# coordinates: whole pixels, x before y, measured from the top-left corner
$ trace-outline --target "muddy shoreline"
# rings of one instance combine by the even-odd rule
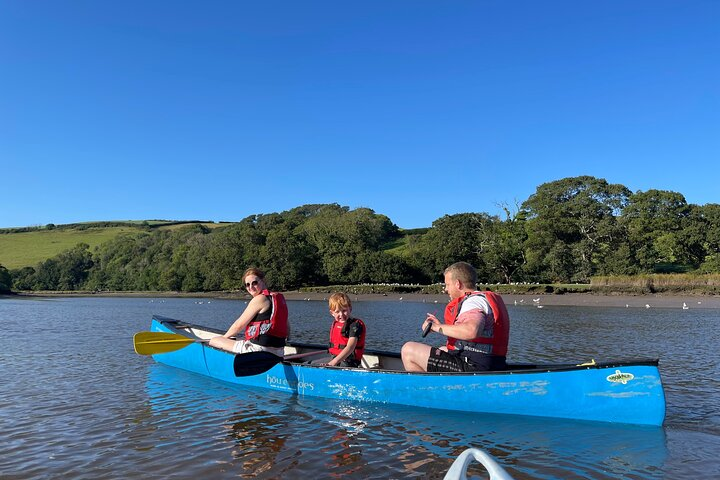
[[[565,294],[502,294],[506,304],[511,305],[535,307],[542,306],[589,306],[639,308],[674,308],[683,309],[683,304],[688,309],[698,308],[711,309],[720,309],[720,296],[682,294],[664,295],[659,294],[649,295],[624,295],[575,293]],[[23,292],[7,296],[0,296],[0,298],[64,297],[82,297],[89,296],[112,297],[180,298],[250,299],[246,292],[197,292],[193,293],[179,292]],[[448,301],[448,297],[442,294],[392,293],[390,294],[351,294],[352,301],[377,301],[437,303],[443,304]],[[286,299],[304,301],[327,301],[328,293],[289,291],[284,293]]]

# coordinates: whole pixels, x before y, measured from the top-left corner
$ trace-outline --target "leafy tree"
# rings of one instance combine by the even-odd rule
[[[352,274],[351,283],[355,284],[366,283],[395,283],[399,282],[414,283],[417,279],[417,275],[413,272],[411,267],[402,259],[384,252],[368,251],[359,254],[356,260],[357,265]]]
[[[242,275],[249,266],[257,266],[261,248],[266,240],[258,230],[256,224],[256,216],[250,216],[240,222],[212,235],[210,242],[207,259],[207,268],[209,272],[214,272],[212,283],[216,286],[219,279],[221,289],[239,289],[243,287],[243,280]]]
[[[308,241],[317,251],[321,264],[319,277],[330,283],[349,283],[359,275],[355,271],[358,267],[358,257],[362,252],[376,251],[384,244],[399,235],[399,229],[385,216],[375,214],[371,209],[361,208],[351,211],[346,207],[341,207],[335,203],[313,208],[313,214],[297,228],[306,236]]]
[[[688,251],[691,263],[702,267],[702,271],[715,272],[720,272],[720,268],[710,266],[717,262],[714,258],[720,259],[720,204],[708,204],[703,206],[691,205],[691,211],[686,223],[679,235],[681,241]]]
[[[709,204],[695,208],[697,216],[704,220],[705,236],[705,247],[708,254],[716,254],[720,253],[720,204]]]
[[[12,277],[10,273],[7,268],[0,264],[0,293],[5,293],[10,292],[13,284]]]
[[[522,275],[522,270],[527,261],[523,247],[527,237],[525,226],[524,212],[518,211],[513,215],[508,207],[503,207],[506,214],[506,220],[502,221],[498,218],[492,218],[487,228],[483,229],[480,233],[483,239],[481,243],[482,248],[480,255],[488,271],[487,281],[491,283],[510,283]]]
[[[459,261],[465,261],[473,265],[478,271],[478,278],[482,281],[486,281],[489,276],[481,254],[483,247],[489,242],[487,233],[493,230],[493,218],[486,214],[468,213],[447,215],[433,222],[431,229],[412,247],[413,253],[412,265],[419,269],[432,282],[442,281],[442,273],[447,266]]]
[[[119,235],[113,239],[100,245],[96,250],[93,259],[95,265],[91,271],[87,283],[87,288],[99,290],[112,290],[116,291],[152,289],[152,285],[142,284],[149,277],[149,272],[142,276],[140,272],[148,269],[159,268],[161,261],[156,253],[163,250],[163,239],[166,234],[163,232],[143,233]]]
[[[55,288],[59,290],[76,290],[81,288],[85,282],[93,265],[92,256],[89,250],[89,245],[82,243],[77,245],[73,248],[59,254],[56,258],[59,277]]]
[[[61,274],[59,267],[58,262],[55,258],[50,258],[40,263],[34,276],[33,290],[57,290]]]
[[[684,245],[683,238],[690,240],[689,236],[683,235],[682,231],[685,226],[689,226],[691,208],[681,194],[669,191],[651,190],[645,192],[638,192],[630,197],[627,206],[623,209],[621,223],[627,230],[629,248],[634,259],[633,263],[637,264],[641,271],[651,272],[661,263],[699,263],[698,259],[694,259],[691,251],[693,245]],[[699,240],[695,238],[694,243]]]
[[[618,184],[608,184],[606,180],[588,176],[579,176],[542,184],[522,205],[527,215],[527,236],[526,248],[528,273],[540,281],[586,281],[604,261],[601,255],[610,249],[619,233],[616,217],[625,206],[631,193],[626,187]]]
[[[33,290],[35,283],[35,268],[31,267],[23,267],[23,268],[11,270],[10,272],[12,277],[12,285],[15,289],[20,290]]]
[[[267,281],[273,288],[286,290],[304,285],[313,284],[318,277],[315,267],[319,262],[317,251],[307,240],[303,234],[292,231],[287,224],[281,224],[267,234],[265,243],[261,248],[259,260],[260,264],[267,272]]]

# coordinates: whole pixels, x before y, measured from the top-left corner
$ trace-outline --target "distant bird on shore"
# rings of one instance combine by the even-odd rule
[[[533,302],[537,303],[540,302],[540,298],[536,298],[538,299],[533,299]]]
[[[688,305],[684,302],[683,303],[683,307],[682,305],[683,310],[685,310],[689,309]]]
[[[650,307],[649,303],[648,305],[647,303],[645,306],[646,309],[649,309]]]

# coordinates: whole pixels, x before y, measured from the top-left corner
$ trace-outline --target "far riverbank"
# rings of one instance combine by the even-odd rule
[[[507,305],[535,307],[554,306],[585,306],[643,308],[662,308],[693,309],[697,308],[710,309],[720,309],[720,296],[679,294],[667,295],[656,294],[650,295],[625,295],[578,293],[568,293],[564,294],[502,294]],[[140,297],[155,298],[160,297],[232,299],[250,299],[249,294],[239,291],[237,292],[71,292],[21,292],[0,298],[59,297],[94,296],[119,297]],[[351,299],[356,302],[368,301],[415,302],[444,304],[449,300],[446,294],[390,293],[388,294],[350,294]],[[328,293],[289,291],[283,292],[287,300],[304,301],[327,301]]]

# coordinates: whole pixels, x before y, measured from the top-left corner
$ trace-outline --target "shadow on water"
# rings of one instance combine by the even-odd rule
[[[450,411],[304,397],[266,389],[230,385],[160,365],[151,365],[147,379],[148,411],[138,413],[152,438],[167,438],[155,447],[162,449],[161,462],[172,463],[189,477],[205,475],[257,478],[310,475],[316,478],[442,478],[455,457],[468,447],[481,448],[493,455],[516,478],[661,478],[667,455],[665,432],[662,428],[643,427],[501,415],[468,415]]]

